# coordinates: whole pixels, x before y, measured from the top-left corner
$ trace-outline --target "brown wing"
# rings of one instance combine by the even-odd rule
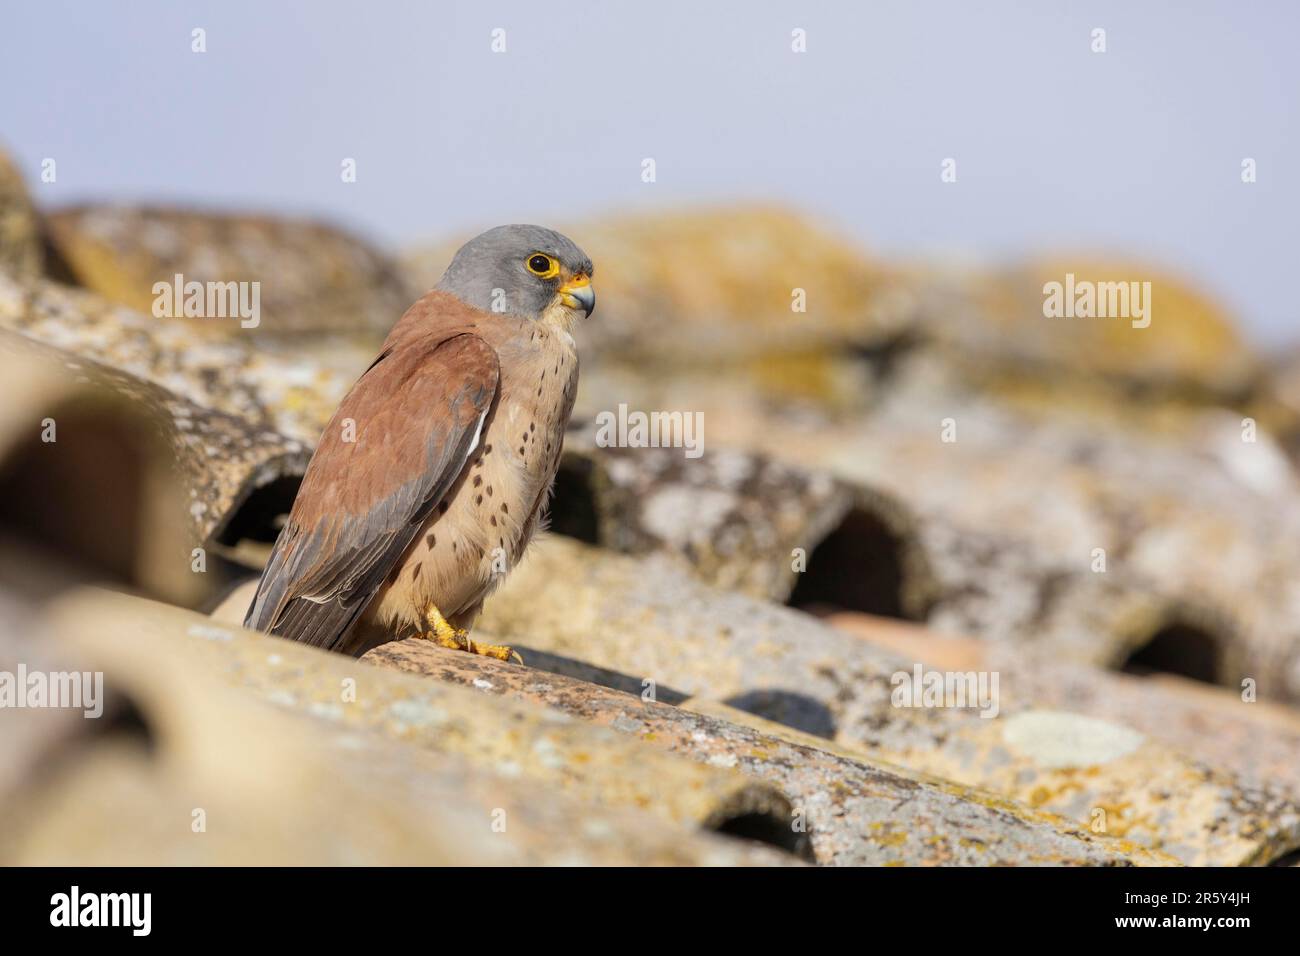
[[[355,384],[329,423],[308,467],[285,528],[279,536],[245,621],[246,626],[328,649],[340,647],[347,632],[417,534],[426,517],[455,483],[476,443],[497,391],[500,367],[494,350],[471,332],[444,338],[430,337],[387,350]],[[349,418],[353,423],[355,441],[346,441]]]

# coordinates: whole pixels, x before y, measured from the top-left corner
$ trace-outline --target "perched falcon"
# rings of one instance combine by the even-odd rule
[[[566,236],[535,225],[506,225],[487,231],[460,248],[436,288],[409,308],[390,333],[378,357],[350,390],[320,438],[286,523],[274,547],[245,620],[248,627],[353,655],[400,636],[425,635],[441,644],[505,659],[517,656],[508,648],[471,642],[468,632],[486,597],[522,555],[546,509],[576,391],[579,364],[571,328],[595,308],[591,260]]]

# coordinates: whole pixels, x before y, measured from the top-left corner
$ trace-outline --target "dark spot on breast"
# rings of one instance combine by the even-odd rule
[[[495,527],[498,523],[497,518],[494,514],[490,518],[491,525]]]
[[[483,496],[484,495],[480,494],[476,496],[476,504],[481,504],[483,500]]]
[[[493,495],[493,488],[490,484],[486,486],[486,493],[489,498]]]
[[[502,513],[508,514],[508,504],[504,501],[501,505],[501,509]]]
[[[535,422],[530,422],[529,428],[529,432],[531,433],[535,431]]]
[[[429,549],[433,549],[436,545],[436,537],[434,533],[429,533],[426,537],[426,544]]]
[[[522,458],[525,454],[525,447],[521,445],[519,449],[519,454]]]
[[[473,482],[473,486],[476,487],[480,486],[482,483],[482,476],[475,476]]]
[[[484,452],[484,456],[490,454],[493,446],[490,443],[485,446]]]
[[[413,580],[417,580],[419,578],[422,568],[422,563],[418,563],[413,567],[412,578]]]

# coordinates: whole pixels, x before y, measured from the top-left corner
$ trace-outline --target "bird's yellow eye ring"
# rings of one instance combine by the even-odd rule
[[[559,272],[559,262],[553,257],[540,253],[533,253],[526,261],[526,267],[531,273],[541,278],[547,279],[555,277]]]

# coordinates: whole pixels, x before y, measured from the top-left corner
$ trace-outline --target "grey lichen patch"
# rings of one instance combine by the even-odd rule
[[[1069,713],[1044,711],[1028,711],[1008,717],[1003,728],[1003,738],[1008,745],[1023,754],[1030,755],[1037,766],[1053,769],[1072,767],[1084,768],[1103,765],[1134,752],[1145,739],[1143,735],[1133,730],[1104,721]]]

